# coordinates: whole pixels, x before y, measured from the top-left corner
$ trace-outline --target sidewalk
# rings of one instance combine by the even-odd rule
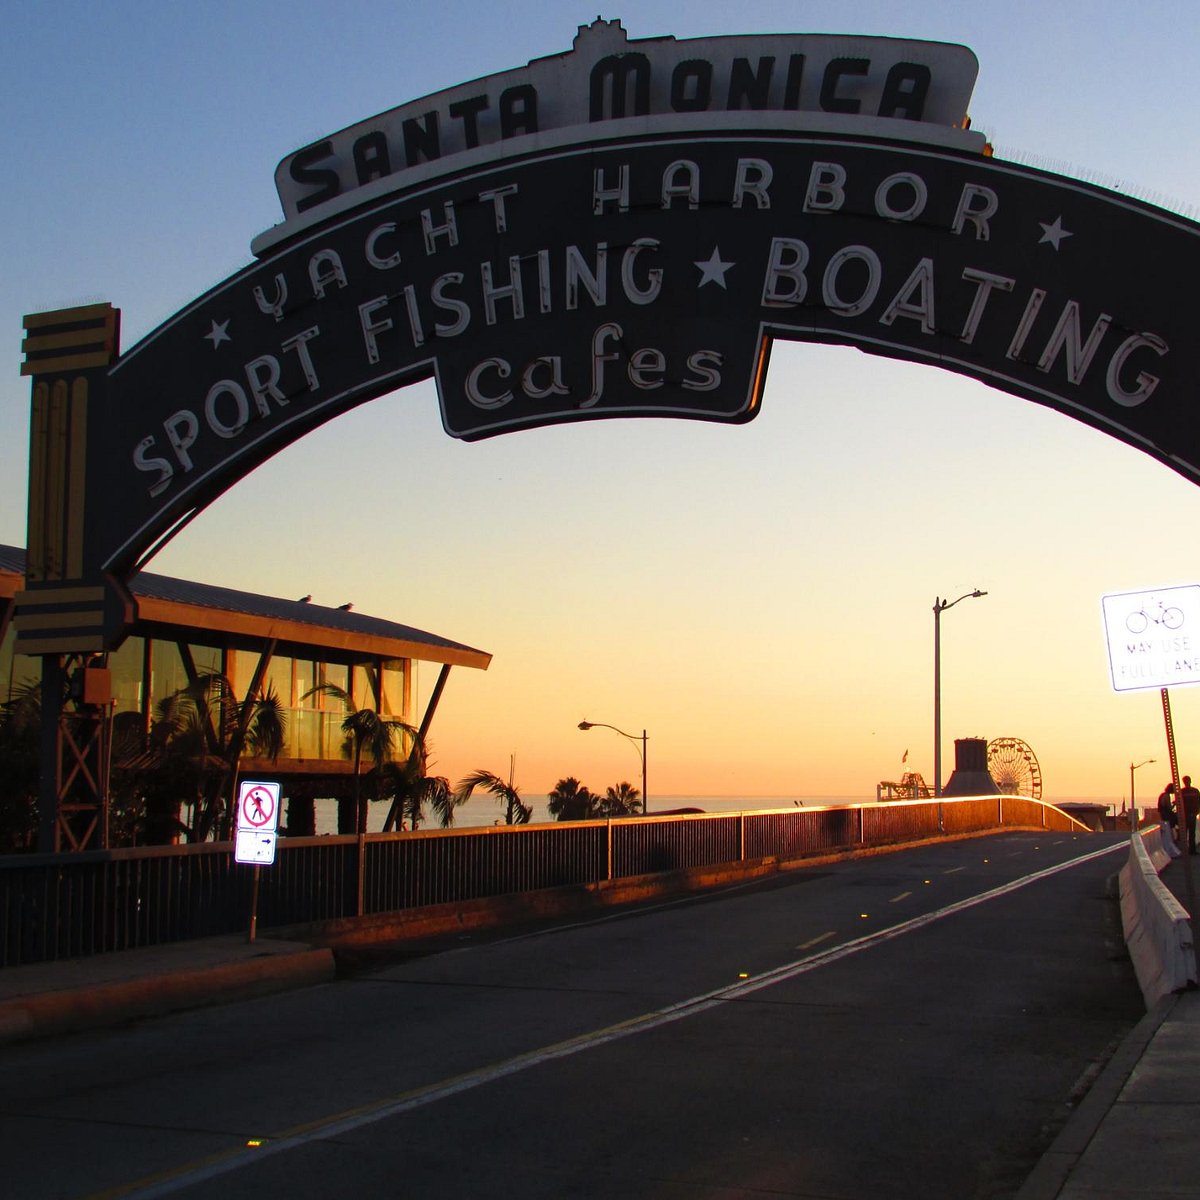
[[[1020,1191],[1015,1200],[1169,1200],[1200,1195],[1200,1169],[1195,1141],[1200,1125],[1200,990],[1166,997],[1127,1037]],[[1187,858],[1171,862],[1159,876],[1184,907],[1188,909]],[[1200,892],[1200,859],[1192,859],[1195,891]]]
[[[335,968],[332,950],[262,937],[250,944],[242,934],[0,970],[0,1044],[121,1023],[129,1020],[255,996],[334,979]]]
[[[0,970],[0,1044],[77,1031],[333,980],[339,963],[347,970],[361,969],[383,948],[401,941],[426,944],[450,934],[607,909],[617,905],[774,873],[782,867],[778,863],[689,868],[591,886],[570,886],[431,906],[417,911],[324,922],[318,945],[260,933],[253,944],[238,934]]]

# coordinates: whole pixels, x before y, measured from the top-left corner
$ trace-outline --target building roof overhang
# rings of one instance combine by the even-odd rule
[[[172,637],[237,648],[257,648],[272,638],[284,654],[307,650],[332,663],[407,659],[487,670],[492,657],[489,653],[410,626],[342,608],[261,595],[139,571],[127,583],[137,608],[132,633],[139,636]],[[0,600],[8,601],[25,586],[25,551],[19,548],[0,544]]]

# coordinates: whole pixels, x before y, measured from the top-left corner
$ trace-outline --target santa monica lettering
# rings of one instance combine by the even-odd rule
[[[302,213],[354,188],[449,153],[540,131],[538,91],[529,83],[501,90],[494,105],[485,93],[401,119],[398,134],[385,128],[368,128],[350,143],[348,161],[340,161],[332,139],[322,140],[294,154],[288,164],[289,177],[303,192],[295,206]],[[798,111],[805,70],[805,54],[792,54],[777,70],[775,57],[736,58],[718,78],[719,64],[695,58],[674,65],[668,88],[668,110],[675,113],[753,110]],[[859,115],[863,110],[862,83],[878,94],[877,107],[867,115],[920,121],[932,78],[929,67],[916,63],[893,63],[881,80],[873,80],[870,58],[835,58],[825,65],[818,94],[818,111]],[[593,67],[588,87],[589,122],[650,115],[652,64],[644,53],[605,57]]]
[[[964,47],[926,42],[819,35],[762,35],[692,39],[656,38],[631,41],[619,21],[598,21],[580,29],[571,51],[410,102],[302,148],[279,163],[275,178],[286,218],[302,215],[358,188],[455,155],[554,130],[578,127],[582,136],[593,136],[596,125],[629,118],[703,117],[711,113],[814,113],[904,121],[915,132],[924,124],[959,130],[965,146],[966,107],[977,69],[974,55]]]

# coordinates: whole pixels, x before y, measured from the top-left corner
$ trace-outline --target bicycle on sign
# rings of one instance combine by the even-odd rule
[[[1156,607],[1144,606],[1128,614],[1125,621],[1127,628],[1131,633],[1138,634],[1145,632],[1151,623],[1160,625],[1169,630],[1179,629],[1184,624],[1184,613],[1180,608],[1167,605],[1160,600]]]

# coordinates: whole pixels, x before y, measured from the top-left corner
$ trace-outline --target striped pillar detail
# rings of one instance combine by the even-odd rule
[[[87,378],[78,377],[71,381],[35,382],[32,397],[28,516],[27,577],[32,583],[79,579],[83,572],[83,529],[86,476],[86,446],[89,390]]]
[[[33,376],[30,446],[27,556],[27,580],[32,584],[79,580],[83,574],[88,414],[91,371],[109,366],[118,357],[119,311],[107,303],[25,316],[22,374]]]
[[[14,598],[15,613],[12,622],[16,636],[15,652],[31,655],[102,651],[104,647],[105,605],[105,590],[102,586],[90,587],[55,587],[17,592]]]
[[[23,323],[26,334],[21,347],[27,358],[20,369],[23,376],[44,377],[111,365],[118,355],[120,311],[107,303],[25,315]]]

